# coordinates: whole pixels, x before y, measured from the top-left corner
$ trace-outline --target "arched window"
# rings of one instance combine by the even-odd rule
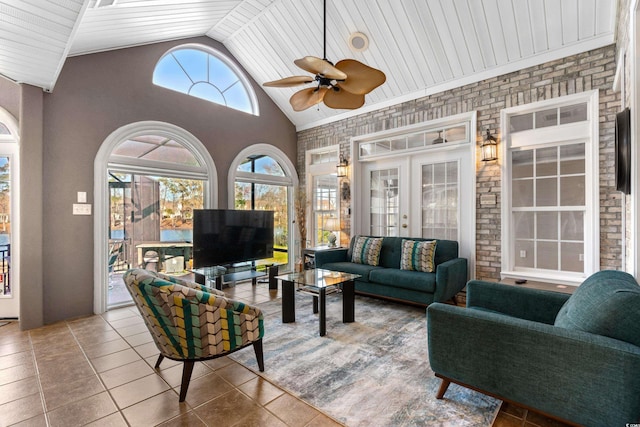
[[[153,83],[160,86],[231,108],[255,115],[259,115],[257,100],[249,82],[240,69],[227,57],[214,49],[201,45],[189,44],[174,48],[167,52],[157,63],[153,75]]]
[[[270,210],[274,211],[275,232],[274,237],[274,260],[264,260],[268,263],[289,265],[290,269],[295,258],[290,255],[295,242],[294,237],[296,231],[292,229],[293,211],[293,190],[297,185],[297,175],[293,165],[286,155],[276,148],[266,144],[257,144],[242,151],[231,165],[229,173],[229,206],[241,210]]]
[[[212,158],[204,145],[188,131],[167,123],[150,121],[129,124],[114,131],[103,143],[95,159],[95,254],[94,309],[96,313],[131,303],[122,281],[123,272],[132,267],[141,266],[172,274],[182,274],[190,268],[193,210],[204,208],[215,208],[217,200],[217,173]]]

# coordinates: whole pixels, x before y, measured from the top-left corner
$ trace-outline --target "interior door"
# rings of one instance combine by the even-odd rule
[[[362,169],[363,195],[363,211],[361,217],[361,227],[356,227],[356,231],[365,234],[377,236],[401,236],[408,237],[410,232],[409,204],[410,188],[408,157],[403,159],[381,160],[374,162],[366,163]]]
[[[469,260],[469,271],[474,272],[475,224],[475,184],[473,158],[467,145],[462,145],[458,148],[442,150],[430,150],[425,153],[414,154],[388,160],[380,160],[363,163],[360,176],[362,181],[361,210],[354,225],[355,234],[387,236],[433,238],[455,240],[459,242],[459,255]]]
[[[12,175],[13,157],[9,156],[0,156],[0,319],[5,318],[19,318],[19,313],[18,282],[12,270],[12,260],[11,245],[12,237],[11,233],[12,227],[12,193],[11,189],[12,185]]]
[[[464,147],[459,149],[435,152],[411,157],[411,179],[412,187],[411,219],[410,226],[411,236],[442,239],[455,240],[459,242],[459,255],[468,259],[472,263],[475,244],[475,213],[474,180],[473,176],[474,170],[468,148]]]

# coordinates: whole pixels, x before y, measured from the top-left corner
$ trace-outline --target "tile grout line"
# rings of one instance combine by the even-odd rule
[[[41,382],[40,376],[37,359],[35,353],[31,332],[28,334],[30,350],[31,354],[35,372],[36,380],[43,410],[43,414],[45,418],[45,422],[47,427],[51,426],[48,414],[43,388]]]

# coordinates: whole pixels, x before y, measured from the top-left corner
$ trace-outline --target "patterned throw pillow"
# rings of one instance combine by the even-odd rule
[[[382,238],[376,238],[360,236],[355,238],[352,254],[352,262],[361,264],[365,264],[373,266],[377,266],[379,264],[379,260],[382,244]]]
[[[436,240],[430,241],[421,241],[407,240],[403,239],[402,243],[401,266],[401,270],[409,270],[425,272],[434,272],[435,270],[434,260],[436,244]]]

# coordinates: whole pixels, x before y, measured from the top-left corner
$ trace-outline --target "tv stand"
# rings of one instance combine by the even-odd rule
[[[222,290],[224,284],[251,279],[253,287],[257,284],[258,278],[264,277],[268,277],[269,281],[269,290],[277,289],[277,281],[275,277],[278,273],[278,266],[275,265],[267,267],[267,272],[256,271],[255,264],[247,262],[223,266],[216,266],[193,269],[192,271],[195,275],[195,282],[206,286],[207,279],[214,282],[217,290]]]

